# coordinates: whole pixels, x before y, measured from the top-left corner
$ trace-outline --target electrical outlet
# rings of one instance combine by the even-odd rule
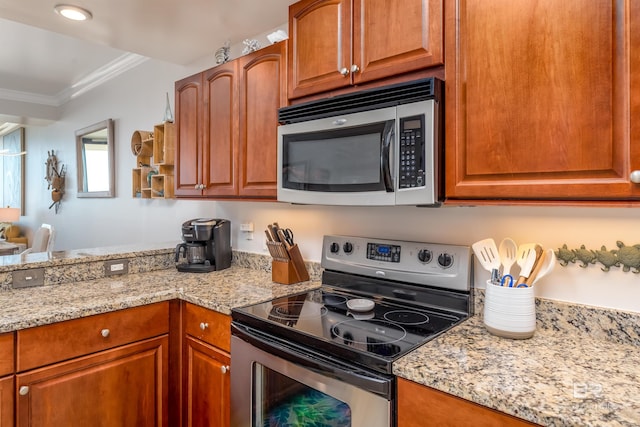
[[[119,260],[113,260],[105,261],[104,265],[105,267],[105,276],[110,276],[124,274],[128,273],[128,259],[121,259]]]
[[[40,286],[44,286],[44,268],[36,268],[32,269],[22,270],[17,270],[12,272],[12,287],[15,289],[20,288]]]
[[[254,230],[254,226],[253,222],[250,222],[246,223],[241,223],[240,226],[240,231],[244,232],[248,232],[252,233]]]

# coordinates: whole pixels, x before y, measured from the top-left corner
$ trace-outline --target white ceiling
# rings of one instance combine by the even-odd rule
[[[12,112],[4,111],[10,100],[55,107],[104,80],[111,73],[128,69],[149,58],[160,60],[180,65],[186,65],[211,55],[228,40],[233,45],[247,38],[270,30],[286,22],[288,7],[294,0],[40,0],[0,0],[0,39],[3,45],[0,49],[0,122],[9,120]],[[91,10],[94,19],[84,22],[68,21],[55,13],[53,7],[60,2],[73,4]]]

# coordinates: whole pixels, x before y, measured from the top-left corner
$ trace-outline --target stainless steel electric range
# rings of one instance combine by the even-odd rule
[[[395,360],[473,315],[472,257],[470,247],[464,246],[345,236],[324,236],[322,262],[323,269],[322,288],[233,310],[231,356],[232,427],[260,427],[321,425],[340,427],[387,427],[395,425],[395,381],[391,367]]]

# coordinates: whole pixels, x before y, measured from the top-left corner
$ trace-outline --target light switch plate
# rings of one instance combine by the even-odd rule
[[[105,276],[111,276],[115,275],[128,274],[128,259],[119,259],[117,260],[113,260],[105,261],[104,265],[105,267]]]
[[[44,268],[33,268],[35,269],[20,270],[16,270],[12,272],[12,286],[14,289],[21,288],[41,286],[45,285],[44,284]]]

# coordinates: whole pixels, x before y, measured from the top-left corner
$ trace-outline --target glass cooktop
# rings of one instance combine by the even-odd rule
[[[391,374],[391,365],[394,360],[458,323],[466,317],[457,313],[448,313],[409,303],[392,301],[378,296],[368,296],[326,286],[316,290],[232,310],[233,320],[253,328],[370,368]]]

